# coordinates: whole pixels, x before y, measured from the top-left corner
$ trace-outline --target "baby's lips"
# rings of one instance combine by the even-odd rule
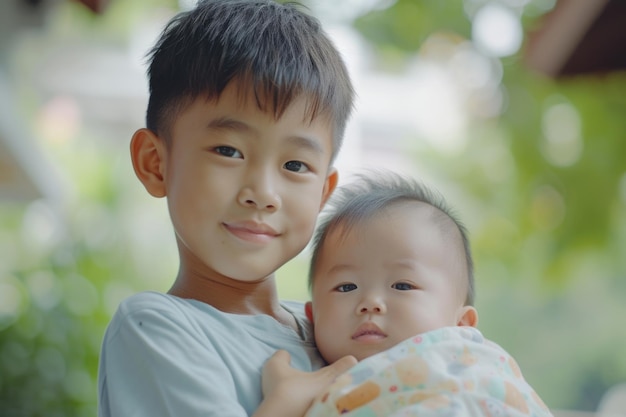
[[[357,328],[356,332],[352,335],[352,339],[356,339],[363,336],[369,335],[373,336],[386,337],[387,335],[381,330],[379,326],[373,322],[369,321],[364,323]]]

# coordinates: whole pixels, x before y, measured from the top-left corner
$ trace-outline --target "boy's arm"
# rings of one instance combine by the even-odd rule
[[[262,383],[264,399],[252,417],[303,417],[315,398],[338,376],[356,364],[356,359],[351,356],[347,356],[315,372],[304,372],[291,367],[289,353],[281,349],[269,359],[263,369]]]

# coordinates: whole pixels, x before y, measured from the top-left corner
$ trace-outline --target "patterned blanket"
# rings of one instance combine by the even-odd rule
[[[516,417],[528,416],[539,417],[553,416],[550,411],[524,378],[515,360],[498,345],[485,339],[479,330],[469,327],[447,327],[412,337],[388,350],[363,360],[337,379],[322,395],[315,400],[305,417],[401,417],[470,416],[491,417],[501,416]]]

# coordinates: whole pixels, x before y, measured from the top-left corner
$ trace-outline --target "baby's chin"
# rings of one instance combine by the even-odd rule
[[[338,359],[344,356],[350,355],[354,356],[359,362],[370,357],[371,357],[388,349],[388,347],[383,348],[381,347],[367,346],[369,347],[361,347],[360,349],[350,352],[346,352],[343,356],[339,356],[335,359]]]
[[[372,350],[368,350],[364,352],[360,352],[358,353],[359,354],[353,355],[359,362],[363,360],[385,351],[387,349],[374,349]]]

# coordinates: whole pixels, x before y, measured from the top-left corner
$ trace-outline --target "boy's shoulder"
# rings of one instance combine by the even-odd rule
[[[281,305],[294,316],[298,325],[298,334],[269,316],[263,314],[247,315],[223,312],[208,304],[197,300],[180,298],[169,294],[150,291],[145,291],[129,296],[120,303],[106,330],[105,343],[115,343],[123,333],[125,340],[149,338],[178,338],[182,339],[193,338],[210,344],[221,345],[229,342],[225,340],[260,340],[272,346],[279,342],[287,346],[313,345],[313,332],[304,312],[303,302],[281,301]]]
[[[169,295],[155,291],[143,291],[131,295],[125,298],[120,302],[119,307],[122,309],[147,308],[158,305],[171,298]]]
[[[170,294],[153,291],[144,291],[129,296],[121,301],[109,323],[105,335],[105,345],[124,343],[131,343],[135,345],[141,345],[145,340],[160,341],[156,344],[164,346],[176,339],[179,343],[184,340],[188,343],[192,340],[203,340],[207,343],[218,335],[222,337],[234,328],[239,332],[249,332],[249,326],[236,320],[235,316],[220,311],[208,304],[195,300],[181,298]]]
[[[169,327],[181,330],[185,328],[198,331],[198,323],[208,325],[212,323],[224,321],[224,314],[210,305],[194,300],[181,298],[170,294],[153,291],[143,291],[129,296],[121,301],[109,324],[109,331],[114,333],[121,328],[135,327],[137,325],[143,326],[145,332],[148,328],[161,327]]]
[[[170,294],[153,291],[144,291],[132,295],[121,301],[110,323],[110,327],[123,326],[131,322],[137,322],[141,320],[148,320],[154,323],[159,322],[163,325],[171,325],[175,324],[196,327],[219,326],[229,328],[234,325],[245,327],[251,327],[267,330],[272,328],[275,323],[269,316],[261,315],[244,315],[223,312],[208,304],[197,300],[181,298]],[[301,330],[305,335],[309,336],[308,322],[304,310],[304,302],[289,300],[281,300],[281,305],[295,317]]]
[[[174,310],[197,309],[220,314],[224,314],[210,305],[199,301],[181,298],[170,294],[153,291],[142,291],[129,296],[121,301],[118,307],[118,313],[127,314],[137,312],[144,310]],[[295,315],[299,317],[305,317],[304,308],[304,302],[295,300],[281,300],[281,305]]]
[[[142,313],[140,312],[158,311],[162,312],[180,310],[183,306],[185,304],[180,302],[185,300],[183,300],[171,295],[154,291],[144,291],[133,294],[122,300],[118,306],[115,316],[127,316]]]

